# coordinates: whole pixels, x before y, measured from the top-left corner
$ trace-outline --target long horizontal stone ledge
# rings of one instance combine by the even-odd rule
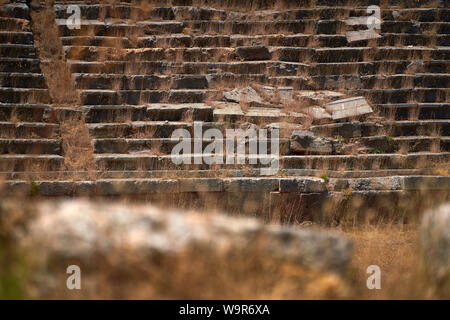
[[[77,171],[45,171],[45,179],[49,181],[63,181],[70,180],[83,181],[91,179],[93,173],[105,180],[116,179],[170,179],[215,178],[219,177],[226,178],[250,178],[261,177],[261,169],[253,168],[246,169],[228,169],[206,170],[163,170],[141,171],[99,171],[95,172]],[[280,169],[276,176],[277,178],[286,177],[320,177],[325,175],[329,178],[350,179],[380,177],[409,176],[433,176],[437,175],[437,168],[424,168],[420,169],[400,169],[356,170],[332,170],[312,169]],[[0,172],[0,180],[3,181],[42,181],[41,173],[37,172],[19,171],[14,172]]]
[[[134,253],[147,259],[154,257],[171,256],[194,247],[197,251],[206,249],[205,253],[220,251],[233,253],[263,250],[265,257],[284,260],[311,268],[328,272],[344,273],[351,257],[352,245],[351,240],[332,233],[313,230],[303,230],[274,225],[268,226],[255,219],[233,217],[221,214],[203,215],[193,212],[184,212],[158,208],[150,205],[129,205],[81,200],[42,202],[35,206],[34,218],[29,225],[29,232],[20,239],[25,248],[37,252],[42,251],[49,261],[63,261],[74,258],[88,268],[94,266],[98,257],[107,254],[112,250],[125,249],[127,253]],[[99,239],[105,239],[106,245],[97,245]]]
[[[345,179],[327,179],[311,177],[267,177],[247,178],[243,177],[235,178],[195,178],[173,179],[104,179],[93,181],[5,181],[0,192],[5,195],[18,196],[26,195],[47,196],[98,196],[141,195],[149,194],[209,192],[242,193],[268,193],[272,192],[289,193],[318,193],[348,190],[353,192],[366,191],[409,191],[432,190],[450,190],[450,177],[442,176],[394,176],[388,177]]]

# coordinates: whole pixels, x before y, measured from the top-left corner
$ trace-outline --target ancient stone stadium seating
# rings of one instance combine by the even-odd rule
[[[288,202],[310,213],[334,196],[358,195],[369,208],[380,199],[413,199],[415,193],[425,190],[440,193],[447,197],[450,186],[450,108],[449,104],[450,52],[450,9],[447,1],[365,0],[354,1],[348,0],[250,1],[246,5],[235,1],[178,0],[174,1],[58,1],[27,5],[19,2],[1,5],[0,60],[0,127],[1,141],[0,168],[5,185],[2,192],[12,194],[23,191],[42,195],[155,196],[207,193],[234,209],[273,216],[282,204]],[[82,114],[90,136],[96,168],[94,178],[81,170],[70,175],[64,172],[64,138],[59,134],[58,108],[49,95],[48,80],[40,71],[40,56],[34,44],[29,12],[53,8],[65,59],[80,97],[79,105],[68,106],[73,110]],[[240,164],[174,163],[170,154],[177,142],[171,136],[175,129],[185,129],[192,135],[191,144],[198,138],[204,148],[212,139],[195,136],[195,123],[201,123],[203,131],[214,127],[225,135],[228,128],[270,128],[267,143],[272,141],[274,128],[280,128],[278,172],[269,176],[260,176],[261,162]],[[339,98],[364,97],[373,109],[372,114],[336,120],[315,118],[301,108],[315,105],[315,93],[323,93],[325,103]],[[377,38],[348,42],[347,32],[360,30],[361,26],[348,24],[347,19],[368,15],[368,5],[380,6],[380,21]],[[237,88],[254,88],[258,95],[286,91],[303,98],[288,103],[275,99],[264,103],[232,102],[225,95]],[[309,145],[300,150],[295,147],[295,130],[306,130],[314,135]],[[75,12],[67,9],[75,4],[81,11],[80,28],[73,28],[68,22]],[[193,157],[201,157],[193,148]]]

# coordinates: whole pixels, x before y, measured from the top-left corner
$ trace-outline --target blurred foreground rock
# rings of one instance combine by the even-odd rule
[[[420,237],[424,261],[427,270],[434,281],[441,287],[450,293],[450,203],[447,203],[437,208],[427,211],[424,216],[422,221]]]
[[[46,256],[47,260],[60,259],[78,259],[88,264],[95,255],[105,255],[118,249],[124,249],[137,252],[142,256],[170,255],[192,247],[212,249],[216,252],[230,252],[230,250],[259,250],[270,257],[297,263],[303,266],[327,272],[343,273],[351,256],[352,246],[351,241],[336,235],[318,231],[296,229],[264,224],[254,219],[235,218],[219,214],[203,215],[164,210],[147,205],[128,205],[90,202],[86,200],[73,200],[75,201],[47,202],[39,205],[37,218],[32,222],[26,235],[23,239],[24,245],[32,248],[35,252]]]

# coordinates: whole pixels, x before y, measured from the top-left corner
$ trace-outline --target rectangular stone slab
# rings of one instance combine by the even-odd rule
[[[350,98],[336,101],[329,103],[325,106],[326,111],[332,114],[332,119],[335,120],[367,114],[374,112],[367,102],[364,97],[356,97],[354,98]]]

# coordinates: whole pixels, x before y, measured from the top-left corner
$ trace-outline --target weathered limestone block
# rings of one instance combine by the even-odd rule
[[[75,258],[87,265],[94,263],[96,255],[104,255],[119,249],[137,253],[141,256],[150,258],[155,255],[168,255],[175,254],[191,247],[210,249],[219,252],[246,250],[260,250],[274,258],[289,261],[326,272],[344,273],[352,252],[352,242],[340,236],[311,230],[301,230],[272,225],[268,226],[257,220],[251,219],[235,218],[218,214],[206,216],[193,213],[183,213],[159,209],[148,205],[143,206],[115,204],[80,200],[58,202],[46,202],[38,205],[36,218],[31,222],[28,233],[21,240],[24,247],[32,249],[53,261]]]
[[[323,179],[319,178],[305,177],[299,178],[280,178],[279,183],[280,183],[279,188],[279,192],[284,193],[306,193],[325,192],[327,189],[326,185]]]
[[[230,92],[225,92],[223,95],[224,99],[227,101],[238,103],[243,102],[250,104],[261,104],[263,103],[263,99],[261,97],[254,89],[250,87],[245,87],[247,88],[239,88],[235,89]]]
[[[366,101],[364,97],[357,97],[353,98],[338,100],[325,105],[326,110],[332,115],[332,120],[337,120],[346,118],[359,116],[372,113],[373,111]]]
[[[236,48],[236,53],[241,59],[246,61],[257,60],[269,60],[271,59],[271,55],[267,47],[263,46],[243,46],[245,47],[240,47]]]
[[[431,277],[436,283],[440,287],[444,290],[444,292],[450,293],[450,203],[447,203],[437,208],[432,209],[426,212],[422,220],[420,232],[420,241],[422,249],[423,260],[426,268]]]
[[[333,139],[320,137],[315,137],[313,132],[304,130],[296,130],[292,132],[291,139],[291,151],[294,153],[298,153],[331,154],[333,151]]]

